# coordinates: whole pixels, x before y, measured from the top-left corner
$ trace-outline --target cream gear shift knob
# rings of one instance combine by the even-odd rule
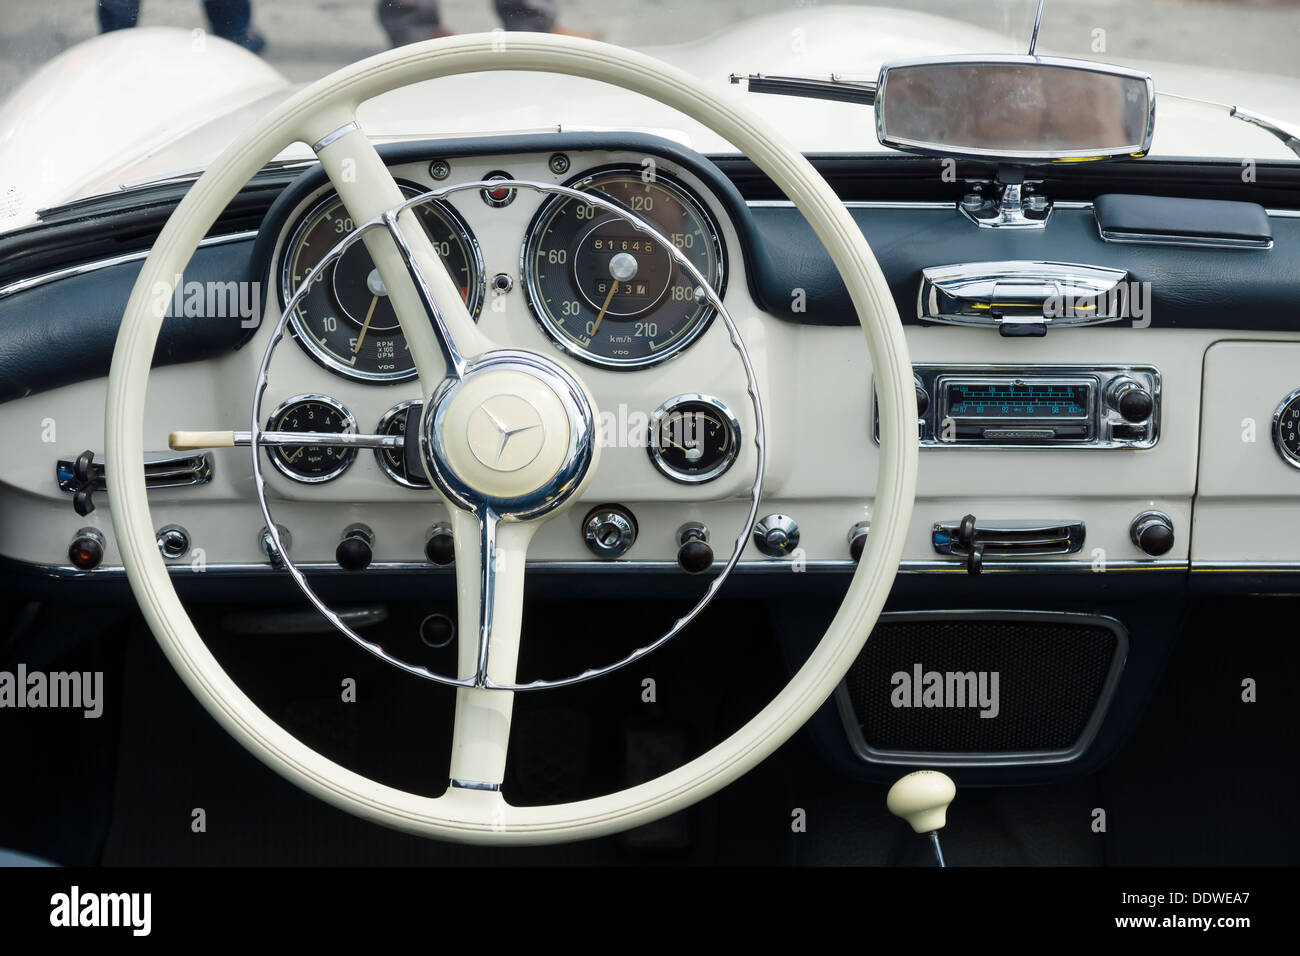
[[[887,807],[891,813],[906,820],[918,834],[928,834],[939,867],[946,867],[937,831],[945,826],[947,808],[956,795],[955,784],[945,773],[931,770],[919,770],[908,774],[897,781],[890,789],[887,795]]]
[[[891,813],[906,820],[916,832],[922,834],[940,829],[946,824],[946,811],[956,794],[955,784],[945,773],[931,770],[920,770],[908,774],[897,781],[889,790],[886,802]]]

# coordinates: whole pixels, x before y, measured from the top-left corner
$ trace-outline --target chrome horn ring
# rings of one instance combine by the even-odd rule
[[[756,374],[738,328],[715,289],[692,262],[672,242],[647,221],[605,197],[564,186],[528,180],[496,179],[445,185],[412,196],[361,225],[333,246],[305,276],[282,310],[261,361],[251,409],[250,440],[254,486],[268,534],[287,571],[311,604],[342,634],[367,651],[406,672],[448,687],[527,691],[569,686],[604,676],[650,654],[683,631],[715,597],[738,562],[757,522],[765,467],[765,428]],[[613,214],[661,244],[688,275],[724,323],[745,372],[747,392],[755,415],[755,472],[747,518],[722,569],[712,578],[700,599],[660,637],[605,666],[588,669],[570,677],[519,683],[497,683],[486,677],[482,652],[476,674],[466,678],[449,677],[393,656],[376,643],[361,636],[321,600],[288,553],[270,509],[260,454],[262,400],[269,383],[270,363],[287,330],[292,315],[311,286],[321,279],[325,269],[371,229],[385,227],[403,252],[410,252],[397,224],[397,215],[422,203],[456,193],[487,188],[527,189],[577,199]],[[533,353],[497,349],[471,361],[458,354],[448,334],[438,336],[445,350],[448,374],[433,396],[419,427],[422,458],[436,487],[455,505],[477,515],[486,538],[498,522],[540,516],[557,506],[575,490],[591,459],[595,431],[590,407],[574,376],[560,365]],[[527,374],[546,377],[568,414],[571,430],[564,460],[545,484],[522,494],[499,496],[483,495],[457,476],[438,436],[457,391],[480,374],[527,365]],[[404,256],[416,285],[428,285],[412,257]],[[443,327],[433,296],[428,293],[423,299],[434,312],[429,320]],[[490,562],[485,562],[483,595],[489,595]],[[364,444],[354,435],[347,444]],[[490,610],[491,600],[481,600],[481,605]]]

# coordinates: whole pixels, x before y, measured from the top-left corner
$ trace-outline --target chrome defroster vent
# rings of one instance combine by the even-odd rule
[[[179,487],[205,484],[211,480],[213,472],[213,460],[210,451],[179,454],[171,452],[149,452],[144,455],[145,484],[148,489]],[[106,490],[105,464],[103,455],[94,455],[89,466],[89,482],[83,482],[78,475],[78,458],[60,458],[56,465],[56,476],[61,489],[69,493],[75,493],[88,485],[90,490],[101,491]]]

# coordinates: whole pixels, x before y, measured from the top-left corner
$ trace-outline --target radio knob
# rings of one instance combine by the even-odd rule
[[[1154,398],[1149,391],[1131,378],[1121,378],[1114,381],[1107,390],[1107,403],[1125,420],[1132,423],[1147,421],[1154,410]]]
[[[929,407],[930,399],[927,391],[924,389],[918,379],[915,384],[915,393],[918,418],[923,418]]]
[[[1175,540],[1173,523],[1169,517],[1162,512],[1150,511],[1139,515],[1134,519],[1130,528],[1131,539],[1140,550],[1153,557],[1159,557],[1169,552],[1172,548]]]

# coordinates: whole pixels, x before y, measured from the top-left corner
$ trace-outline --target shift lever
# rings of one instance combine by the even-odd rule
[[[934,852],[940,867],[946,867],[937,832],[946,825],[946,810],[956,794],[955,784],[945,773],[931,770],[918,770],[904,776],[891,787],[887,795],[887,807],[891,813],[906,820],[918,834],[928,834]]]

